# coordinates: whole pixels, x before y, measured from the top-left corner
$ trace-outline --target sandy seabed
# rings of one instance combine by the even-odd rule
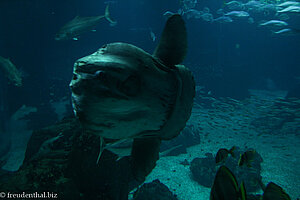
[[[229,98],[216,99],[212,98],[213,103],[211,108],[205,108],[201,105],[195,104],[191,117],[188,123],[196,128],[201,127],[201,135],[200,144],[189,148],[187,154],[182,154],[178,156],[161,157],[157,162],[157,166],[146,179],[146,183],[158,179],[167,186],[177,196],[179,200],[209,200],[210,188],[202,186],[192,179],[190,170],[188,166],[181,165],[180,162],[186,159],[191,162],[195,157],[205,157],[205,153],[213,153],[214,156],[219,148],[230,148],[235,145],[242,149],[254,148],[263,158],[261,175],[265,184],[271,181],[279,185],[295,200],[300,197],[300,132],[292,133],[273,134],[267,133],[263,130],[256,130],[251,123],[254,119],[265,115],[273,108],[274,102],[282,100],[286,93],[283,91],[270,92],[266,91],[251,91],[251,98],[241,101],[239,101]],[[300,126],[300,109],[289,111],[294,113],[296,117],[295,123],[290,126]],[[262,191],[257,192],[262,194]]]

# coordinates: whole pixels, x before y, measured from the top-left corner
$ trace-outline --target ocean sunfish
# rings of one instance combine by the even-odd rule
[[[168,18],[159,43],[152,55],[133,45],[121,42],[106,44],[94,53],[78,60],[74,63],[73,77],[70,83],[72,94],[72,102],[74,113],[79,120],[85,132],[100,136],[100,156],[106,144],[126,140],[133,140],[131,154],[133,175],[139,180],[143,180],[155,166],[158,158],[161,140],[169,140],[177,136],[185,126],[187,121],[190,117],[195,93],[195,83],[191,71],[180,63],[184,60],[187,49],[187,35],[184,21],[178,13]]]

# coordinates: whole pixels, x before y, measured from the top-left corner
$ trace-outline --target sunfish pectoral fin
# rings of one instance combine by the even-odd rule
[[[111,26],[113,26],[117,24],[117,22],[111,19],[110,13],[109,10],[109,4],[106,6],[105,13],[104,17],[109,21]]]
[[[123,139],[116,142],[110,144],[106,144],[105,149],[106,149],[112,152],[118,156],[116,160],[117,161],[118,161],[123,158],[127,156],[130,156],[132,148],[133,140],[134,139],[128,138],[127,139]]]
[[[97,163],[98,164],[100,160],[101,156],[105,146],[105,142],[103,138],[104,137],[100,137],[100,145],[99,152],[97,160],[96,164]]]
[[[182,15],[177,14],[173,14],[175,15],[170,16],[167,21],[165,26],[159,43],[155,50],[153,56],[161,60],[164,64],[168,66],[172,66],[178,64],[179,64],[183,61],[187,51],[187,36],[186,29],[184,21],[181,16]]]
[[[161,141],[159,138],[136,138],[133,143],[131,155],[132,159],[132,171],[135,178],[139,181],[144,181],[146,176],[150,173],[155,166],[156,162],[159,158],[159,153]]]

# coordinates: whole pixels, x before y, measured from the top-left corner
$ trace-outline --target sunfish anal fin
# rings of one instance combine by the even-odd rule
[[[159,138],[136,138],[133,143],[131,155],[132,159],[132,171],[135,178],[139,181],[144,181],[146,176],[149,174],[156,165],[156,162],[159,158],[159,153],[161,141]]]

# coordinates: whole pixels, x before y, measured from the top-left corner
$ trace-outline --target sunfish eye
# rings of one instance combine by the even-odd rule
[[[78,78],[79,77],[75,74],[73,74],[72,80],[77,80]]]
[[[94,73],[95,77],[101,79],[99,78],[104,79],[105,75],[103,71],[99,70]]]

